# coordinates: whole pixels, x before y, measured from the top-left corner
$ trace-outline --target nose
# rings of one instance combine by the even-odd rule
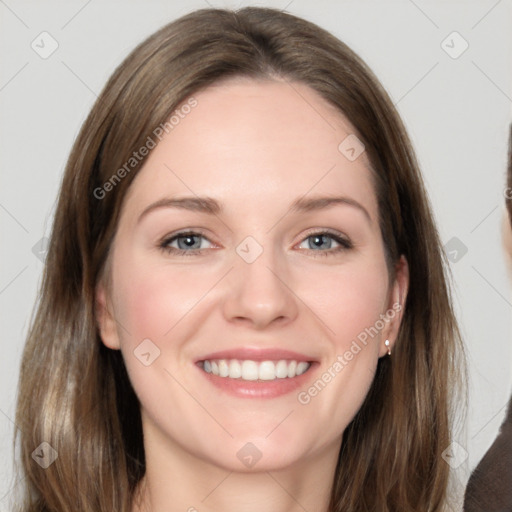
[[[223,304],[224,317],[230,322],[245,323],[257,329],[262,329],[274,323],[283,325],[294,320],[298,312],[297,298],[290,283],[283,263],[278,267],[270,249],[264,251],[254,262],[248,263],[236,255],[234,267],[229,274],[226,284],[225,300]]]

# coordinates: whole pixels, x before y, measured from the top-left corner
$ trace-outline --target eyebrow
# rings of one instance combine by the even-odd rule
[[[137,224],[152,211],[163,208],[174,208],[181,209],[214,215],[219,215],[222,211],[221,203],[211,197],[187,196],[188,197],[170,198],[163,198],[151,204],[143,210],[137,221]],[[292,203],[289,210],[293,213],[308,212],[326,209],[338,205],[347,205],[355,208],[363,214],[371,224],[371,218],[367,210],[362,204],[351,198],[343,196],[319,196],[307,198],[303,196]]]

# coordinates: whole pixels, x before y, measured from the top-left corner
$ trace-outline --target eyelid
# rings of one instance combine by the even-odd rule
[[[338,238],[347,243],[352,244],[352,243],[349,237],[343,233],[339,231],[335,230],[331,228],[313,228],[308,230],[305,235],[302,235],[301,241],[304,241],[305,239],[314,235],[320,235],[322,234],[331,236],[334,238]]]

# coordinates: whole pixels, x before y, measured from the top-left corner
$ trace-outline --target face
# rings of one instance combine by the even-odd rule
[[[125,198],[110,256],[111,286],[97,286],[101,337],[108,347],[121,350],[132,384],[140,401],[146,448],[156,445],[161,453],[185,456],[234,471],[267,470],[297,465],[327,455],[336,460],[344,429],[358,411],[370,387],[379,357],[386,356],[385,339],[395,340],[407,283],[406,262],[397,267],[397,280],[390,283],[379,225],[376,197],[365,152],[353,159],[361,147],[353,137],[338,146],[355,131],[343,116],[306,85],[233,79],[196,93],[197,105],[166,135],[151,152]]]

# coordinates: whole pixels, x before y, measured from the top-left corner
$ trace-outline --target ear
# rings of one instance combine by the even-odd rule
[[[99,282],[95,291],[95,313],[101,339],[105,346],[112,349],[120,349],[119,339],[116,322],[112,312],[113,310],[111,305],[108,300],[108,296],[103,282]]]
[[[397,338],[405,305],[409,284],[409,268],[406,258],[402,255],[395,267],[395,279],[391,286],[387,307],[383,320],[385,324],[381,334],[379,357],[386,355],[388,350],[392,351]],[[389,342],[389,347],[384,344],[387,339]]]

